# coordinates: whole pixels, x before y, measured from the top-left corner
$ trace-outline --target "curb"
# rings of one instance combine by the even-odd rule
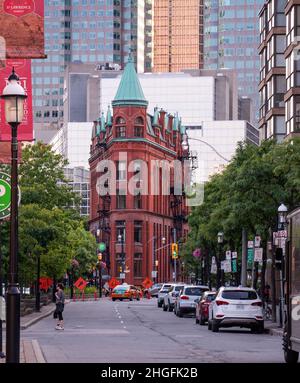
[[[32,344],[34,352],[36,357],[37,363],[46,363],[46,361],[44,357],[41,349],[39,344],[37,340],[32,340]]]
[[[283,334],[283,331],[280,329],[276,329],[272,328],[270,329],[265,329],[267,330],[267,334],[274,336],[281,336],[282,338]]]
[[[35,318],[34,318],[28,322],[22,325],[21,326],[21,330],[27,329],[29,327],[34,324],[50,315],[55,311],[55,306],[48,311]]]

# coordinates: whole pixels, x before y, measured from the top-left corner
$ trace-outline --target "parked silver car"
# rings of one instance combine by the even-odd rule
[[[208,286],[198,285],[199,286],[191,285],[185,285],[184,288],[180,294],[176,299],[174,308],[174,312],[177,316],[181,317],[186,313],[193,313],[195,314],[196,309],[196,305],[195,300],[200,298],[205,291],[209,291],[209,290]]]
[[[158,293],[157,304],[158,307],[162,307],[164,296],[168,293],[170,288],[172,285],[171,283],[167,283],[165,284],[164,284]]]
[[[171,312],[173,311],[176,298],[184,288],[184,284],[182,283],[180,284],[175,284],[170,287],[169,291],[164,297],[163,303],[162,307],[164,311],[168,311]]]

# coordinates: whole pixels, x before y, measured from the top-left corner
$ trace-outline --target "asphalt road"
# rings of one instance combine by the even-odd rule
[[[55,330],[56,321],[51,317],[46,318],[21,333],[23,338],[37,339],[47,362],[68,363],[83,363],[87,362],[108,363],[132,363],[166,362],[193,363],[229,362],[240,363],[283,362],[280,337],[266,334],[251,334],[250,330],[237,328],[227,329],[220,329],[220,333],[213,333],[207,330],[207,326],[196,325],[194,317],[178,318],[173,313],[165,312],[156,306],[156,299],[136,301],[119,301],[113,302],[106,297],[100,301],[80,302],[72,302],[64,307],[65,331],[59,331]]]

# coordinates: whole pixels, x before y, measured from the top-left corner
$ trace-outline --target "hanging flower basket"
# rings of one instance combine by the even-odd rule
[[[193,257],[196,258],[201,258],[202,254],[201,255],[201,250],[202,249],[198,248],[194,250],[193,253]]]

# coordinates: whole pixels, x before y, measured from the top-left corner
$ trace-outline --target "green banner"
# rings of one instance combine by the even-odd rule
[[[237,261],[238,260],[234,259],[232,261],[232,271],[233,273],[237,273]]]

